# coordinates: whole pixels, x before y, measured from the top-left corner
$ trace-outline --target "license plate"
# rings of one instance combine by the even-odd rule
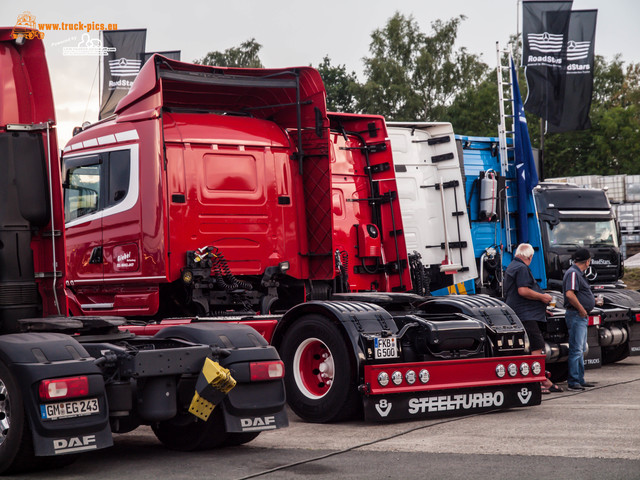
[[[397,337],[374,337],[374,345],[375,359],[398,358],[397,341]]]
[[[94,398],[73,401],[45,404],[40,405],[41,413],[41,418],[47,420],[55,420],[59,419],[91,415],[99,413],[99,406],[98,399]]]

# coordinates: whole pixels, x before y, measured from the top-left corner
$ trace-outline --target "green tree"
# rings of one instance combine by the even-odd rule
[[[213,51],[208,53],[202,58],[195,60],[194,63],[198,64],[215,66],[232,67],[259,68],[264,68],[259,56],[259,52],[263,45],[256,42],[254,38],[251,39],[244,42],[238,47],[229,48],[222,52],[218,51]]]
[[[480,85],[474,88],[469,88],[460,93],[445,112],[440,120],[450,122],[457,134],[473,136],[497,136],[499,120],[498,93],[495,70],[492,75],[487,75]]]
[[[387,22],[384,28],[375,30],[371,35],[370,52],[371,56],[364,58],[366,81],[358,91],[358,110],[380,114],[391,120],[441,120],[449,104],[463,91],[479,85],[488,67],[475,55],[468,53],[465,48],[453,49],[460,23],[466,18],[461,16],[445,21],[437,20],[431,24],[432,34],[428,35],[422,32],[412,16],[406,17],[397,11]]]
[[[323,80],[327,94],[327,109],[330,111],[351,113],[355,111],[356,105],[356,100],[355,96],[358,90],[359,85],[355,72],[348,73],[344,65],[333,66],[328,55],[323,58],[323,62],[316,67],[320,74]]]
[[[451,122],[456,133],[465,135],[497,137],[498,133],[499,115],[497,69],[493,67],[492,71],[487,70],[477,85],[471,85],[457,95],[448,108],[441,120]],[[539,119],[533,115],[527,114],[528,127],[532,143],[535,148],[539,145]],[[511,46],[515,65],[520,65],[520,43],[515,35],[511,35],[508,42]],[[526,97],[527,89],[523,71],[518,69],[518,82],[523,102]],[[504,67],[509,65],[509,56],[503,53],[501,63]],[[504,70],[503,77],[505,81],[509,81],[509,74]],[[507,129],[511,122],[507,119]],[[507,106],[507,113],[511,112]],[[504,95],[508,95],[507,89]]]

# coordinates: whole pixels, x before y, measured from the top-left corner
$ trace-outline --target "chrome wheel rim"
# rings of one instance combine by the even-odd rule
[[[10,428],[11,410],[10,400],[7,388],[4,382],[0,379],[0,446],[4,443],[9,433]]]

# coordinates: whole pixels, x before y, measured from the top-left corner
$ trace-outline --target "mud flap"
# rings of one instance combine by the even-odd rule
[[[443,390],[405,393],[401,394],[368,396],[364,397],[364,404],[365,420],[381,422],[400,420],[430,419],[439,417],[461,415],[513,408],[534,406],[541,404],[541,393],[540,382],[533,383],[464,389]]]
[[[288,427],[288,417],[284,408],[278,412],[265,415],[255,416],[237,416],[230,413],[225,408],[223,408],[226,428],[226,432],[255,432],[271,430]]]
[[[635,356],[640,355],[640,324],[637,320],[634,324],[632,321],[629,325],[629,348],[630,352],[629,352],[631,356]]]
[[[584,361],[584,365],[585,369],[591,369],[600,368],[602,365],[602,347],[600,347],[598,333],[597,327],[589,326],[587,332],[587,337],[588,351],[585,356]]]
[[[34,445],[34,451],[36,456],[54,456],[86,452],[113,446],[112,432],[107,424],[101,431],[70,436],[50,437],[44,437],[38,434],[34,431],[33,437]]]

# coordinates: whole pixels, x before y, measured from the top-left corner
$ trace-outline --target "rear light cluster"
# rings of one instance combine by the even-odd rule
[[[264,362],[254,362],[250,363],[250,367],[251,381],[264,381],[284,378],[284,365],[282,361],[266,361]]]
[[[523,376],[528,376],[531,372],[535,376],[539,375],[542,370],[541,364],[535,360],[529,367],[529,364],[523,361],[519,366],[515,363],[511,363],[506,366],[502,364],[498,364],[495,371],[498,378],[504,378],[507,374],[511,377],[516,377],[519,372]]]
[[[41,381],[39,387],[39,395],[41,400],[56,400],[87,396],[89,393],[89,384],[88,377],[84,376],[79,376],[75,377],[71,377],[54,379],[49,379]]]
[[[640,313],[636,313],[635,316],[635,320],[636,322],[640,322]]]
[[[408,385],[412,385],[418,381],[423,384],[427,384],[430,379],[430,375],[427,369],[422,369],[417,373],[413,370],[407,370],[405,373],[404,378],[401,372],[397,370],[392,373],[390,378],[388,373],[383,371],[379,373],[377,378],[380,386],[385,387],[389,385],[390,379],[394,386],[398,386],[401,385],[404,379]]]
[[[588,325],[591,326],[600,325],[601,323],[601,316],[599,315],[595,315],[597,316],[589,316],[588,319]]]

